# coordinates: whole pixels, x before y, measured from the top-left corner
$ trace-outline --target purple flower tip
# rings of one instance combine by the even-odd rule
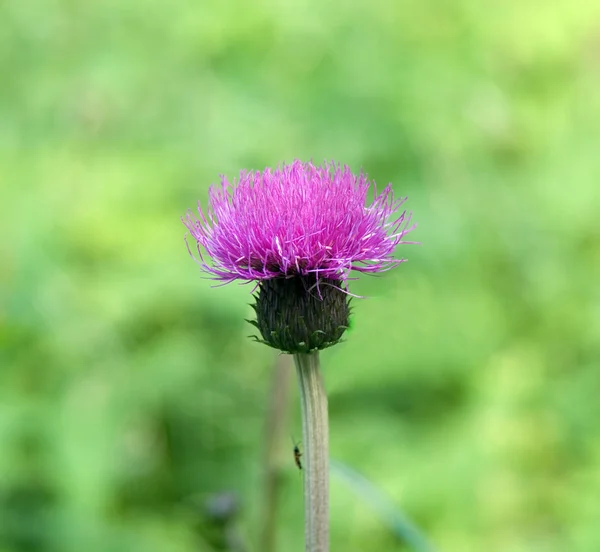
[[[406,259],[392,259],[393,249],[400,244],[415,243],[404,241],[404,236],[416,226],[410,224],[412,214],[400,209],[407,198],[394,199],[391,184],[378,194],[375,188],[373,203],[367,206],[366,201],[370,182],[365,174],[354,175],[347,166],[331,163],[318,166],[296,160],[289,165],[253,172],[242,171],[238,181],[231,183],[222,175],[221,186],[210,188],[208,208],[205,213],[199,204],[197,218],[190,212],[182,220],[197,243],[198,261],[203,270],[224,283],[238,280],[258,282],[272,278],[311,275],[317,278],[346,281],[351,270],[369,273],[381,272],[397,266]],[[205,262],[200,247],[214,260],[212,266]]]

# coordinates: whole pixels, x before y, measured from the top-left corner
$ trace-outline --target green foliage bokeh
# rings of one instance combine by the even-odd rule
[[[330,398],[331,455],[360,471],[398,505],[442,551],[587,552],[600,549],[600,290],[600,93],[600,8],[595,2],[358,1],[124,1],[10,0],[0,3],[0,301],[0,552],[134,552],[216,550],[200,527],[204,500],[213,493],[232,492],[241,500],[241,535],[255,543],[260,523],[263,429],[273,351],[248,339],[251,286],[210,287],[188,255],[179,218],[199,201],[219,176],[297,159],[339,160],[406,195],[419,227],[412,236],[423,244],[398,250],[411,261],[380,277],[362,277],[352,291],[369,299],[354,301],[354,326],[346,342],[321,355]],[[336,479],[332,483],[332,550],[406,550],[367,506]],[[280,455],[284,473],[278,529],[279,551],[302,550],[302,483],[284,442]],[[293,396],[291,433],[299,436],[298,403]]]

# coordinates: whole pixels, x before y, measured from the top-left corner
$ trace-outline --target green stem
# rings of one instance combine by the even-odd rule
[[[299,384],[302,412],[303,438],[305,519],[305,552],[329,552],[329,448],[327,399],[320,370],[318,351],[310,354],[295,354],[294,357]]]
[[[279,355],[272,369],[272,382],[265,426],[265,448],[263,490],[263,521],[260,552],[274,552],[276,548],[276,527],[279,502],[279,490],[281,483],[281,469],[277,457],[278,448],[282,441],[282,437],[287,423],[289,408],[288,400],[290,393],[290,385],[292,372],[291,367],[291,360],[289,355]]]

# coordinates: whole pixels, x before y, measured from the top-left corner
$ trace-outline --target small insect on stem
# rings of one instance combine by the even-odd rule
[[[299,445],[298,447],[299,442],[294,442],[293,440],[294,445],[293,450],[294,459],[295,463],[299,470],[303,470],[301,461],[302,453],[300,452]]]

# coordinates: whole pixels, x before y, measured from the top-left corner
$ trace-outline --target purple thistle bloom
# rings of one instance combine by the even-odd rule
[[[249,321],[259,329],[263,342],[288,354],[309,353],[338,343],[349,324],[350,311],[347,284],[351,270],[369,273],[383,272],[405,261],[392,258],[393,249],[399,244],[414,243],[402,240],[415,226],[410,226],[411,215],[399,210],[406,198],[395,200],[390,184],[379,195],[375,190],[373,204],[365,206],[370,183],[365,174],[354,175],[348,167],[326,163],[322,166],[295,161],[273,171],[268,168],[261,172],[242,172],[238,181],[230,184],[224,176],[220,187],[211,187],[206,215],[199,205],[199,219],[188,213],[183,222],[196,241],[200,267],[215,279],[227,283],[237,280],[257,282],[256,321]],[[205,263],[200,247],[205,249],[214,264]]]
[[[224,283],[236,280],[261,282],[273,278],[313,275],[318,283],[323,280],[346,283],[351,270],[368,273],[382,272],[396,266],[406,259],[392,259],[393,249],[399,244],[414,243],[403,241],[404,236],[415,227],[410,225],[411,214],[399,209],[407,198],[395,200],[391,184],[378,194],[375,189],[373,204],[365,206],[370,182],[365,174],[354,175],[348,167],[328,163],[318,166],[297,161],[273,170],[242,172],[238,181],[232,184],[222,175],[220,187],[211,187],[206,215],[199,204],[199,219],[189,213],[182,221],[196,241],[202,269]],[[214,261],[212,266],[204,261],[200,245]]]

